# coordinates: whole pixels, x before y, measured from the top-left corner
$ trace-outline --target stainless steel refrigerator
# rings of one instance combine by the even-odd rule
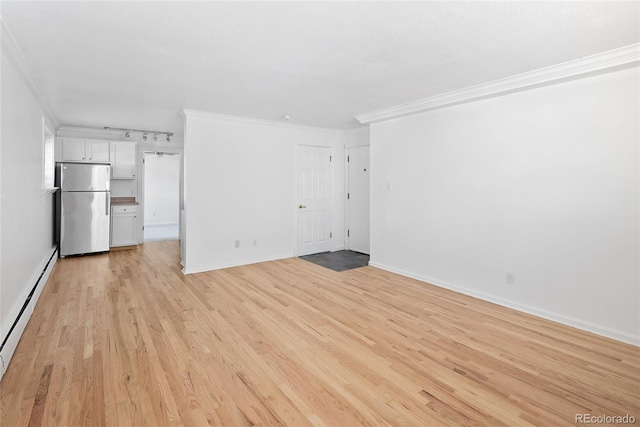
[[[108,251],[110,244],[110,165],[100,164],[66,163],[57,163],[56,168],[56,184],[60,189],[57,200],[57,221],[60,250],[60,257],[74,255]]]

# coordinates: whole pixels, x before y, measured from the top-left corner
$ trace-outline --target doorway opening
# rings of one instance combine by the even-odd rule
[[[179,240],[180,190],[180,169],[181,157],[180,153],[161,151],[145,151],[143,159],[144,171],[143,196],[144,200],[143,237],[143,242],[174,240]]]

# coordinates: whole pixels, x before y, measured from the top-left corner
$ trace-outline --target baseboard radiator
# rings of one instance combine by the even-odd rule
[[[2,343],[0,346],[0,365],[1,363],[0,380],[6,371],[20,339],[33,312],[40,295],[49,277],[58,258],[58,251],[56,247],[32,287],[13,323],[6,335],[2,339]]]

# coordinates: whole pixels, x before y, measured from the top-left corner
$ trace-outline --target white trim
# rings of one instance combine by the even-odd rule
[[[250,265],[260,263],[280,260],[294,257],[295,255],[289,253],[287,254],[282,254],[277,256],[273,256],[256,258],[245,261],[229,263],[214,267],[210,266],[199,267],[194,269],[184,269],[182,274],[193,274],[212,271],[217,270]]]
[[[347,142],[345,145],[344,143],[345,153],[348,149],[356,147],[370,146],[370,142],[369,139],[361,139],[361,140]]]
[[[67,126],[63,125],[58,128],[58,136],[71,137],[76,137],[75,135],[68,135],[65,133],[77,133],[81,135],[77,136],[80,137],[90,139],[83,135],[90,134],[101,134],[105,135],[109,137],[108,139],[113,139],[113,137],[117,137],[125,141],[131,141],[126,139],[124,135],[126,131],[115,130],[111,129],[95,128],[89,128],[73,126]],[[64,133],[66,135],[60,135]]]
[[[292,230],[292,256],[297,257],[298,255],[298,208],[296,203],[298,203],[298,159],[299,143],[294,143],[291,160],[293,165],[292,189],[291,190],[293,205],[292,207],[293,213],[291,224]]]
[[[4,375],[21,337],[34,310],[42,291],[48,280],[58,259],[58,250],[54,247],[51,261],[47,267],[50,255],[45,258],[29,282],[29,286],[23,293],[19,299],[17,304],[12,308],[12,313],[7,317],[11,320],[11,325],[3,325],[7,328],[11,328],[13,324],[35,284],[42,273],[42,276],[28,304],[11,333],[0,354],[2,361],[0,368],[0,379]],[[3,341],[9,330],[3,330],[1,336]]]
[[[519,303],[493,295],[463,287],[447,282],[427,277],[409,272],[379,263],[369,261],[369,265],[384,270],[457,292],[499,305],[569,326],[636,346],[640,346],[640,336],[635,336],[631,334],[606,327],[587,322],[557,313]]]
[[[179,222],[164,222],[162,223],[145,224],[144,226],[146,227],[163,226],[179,226]]]
[[[35,97],[40,107],[49,121],[53,124],[53,128],[57,128],[59,124],[56,118],[46,104],[42,91],[33,73],[16,42],[11,32],[4,21],[0,18],[0,44],[3,51],[16,70],[18,74]]]
[[[339,133],[344,131],[340,129],[337,129],[304,125],[289,123],[285,123],[277,121],[236,116],[205,112],[193,110],[183,109],[182,111],[185,116],[203,117],[237,121],[244,123],[258,124],[289,128],[319,131],[333,133]]]
[[[42,119],[43,126],[42,147],[42,163],[41,167],[42,175],[42,183],[43,189],[55,190],[57,188],[54,186],[55,182],[55,131],[51,130],[47,124],[47,120],[44,116]],[[50,169],[50,181],[46,180],[48,165]],[[47,153],[49,150],[51,157],[47,160]],[[50,145],[46,142],[51,141]]]
[[[383,109],[355,116],[359,122],[364,124],[446,107],[525,90],[549,85],[580,78],[597,73],[612,72],[627,67],[637,67],[640,62],[640,44],[635,44],[567,62],[478,85]]]

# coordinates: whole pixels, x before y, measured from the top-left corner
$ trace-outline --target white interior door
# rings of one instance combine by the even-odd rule
[[[304,146],[298,146],[297,163],[298,177],[297,181],[298,211],[297,221],[298,225],[297,250],[299,256],[328,251],[331,249],[330,243],[331,217],[331,175],[330,158],[331,152],[329,147]]]
[[[369,146],[348,147],[348,189],[347,210],[348,214],[347,227],[347,248],[350,250],[370,254],[370,176],[369,165],[370,161]]]

